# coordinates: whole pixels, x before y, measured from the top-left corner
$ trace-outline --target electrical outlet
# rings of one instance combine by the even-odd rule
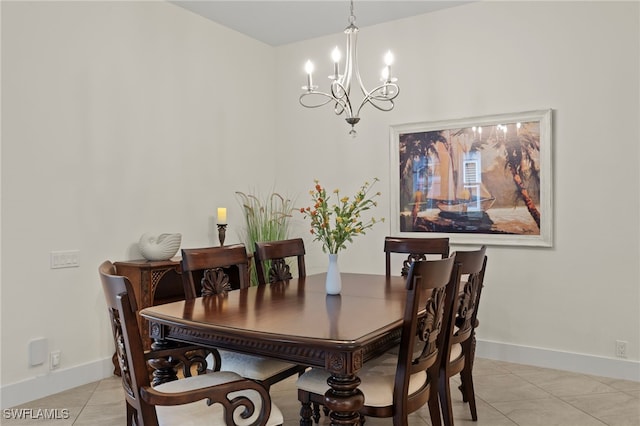
[[[50,369],[53,370],[58,368],[60,364],[61,358],[61,353],[58,349],[58,351],[52,351],[50,354]]]
[[[617,340],[616,343],[616,356],[622,358],[626,358],[627,356],[627,343],[629,342]]]
[[[39,338],[30,340],[28,354],[29,352],[29,366],[35,366],[40,365],[45,363],[47,359],[46,354],[48,350],[48,340],[45,338]]]

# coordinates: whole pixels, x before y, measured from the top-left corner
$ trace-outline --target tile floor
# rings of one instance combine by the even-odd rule
[[[598,425],[621,426],[640,426],[640,382],[618,380],[478,358],[474,370],[479,422],[471,422],[467,404],[462,403],[459,392],[454,390],[454,415],[456,425],[496,426],[508,425],[531,426],[585,426]],[[22,405],[19,408],[31,408],[68,409],[70,414],[67,420],[17,420],[0,418],[1,425],[104,426],[125,425],[124,406],[120,379],[116,376],[92,383]],[[295,388],[295,377],[272,387],[271,394],[274,401],[283,411],[285,418],[284,426],[299,426],[299,405]],[[410,416],[409,426],[421,426],[430,425],[427,406]],[[391,425],[391,420],[367,418],[366,426]],[[323,416],[320,425],[329,425],[328,420]]]

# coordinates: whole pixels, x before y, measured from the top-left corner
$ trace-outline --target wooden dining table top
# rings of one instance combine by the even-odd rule
[[[406,295],[405,278],[397,276],[389,277],[382,275],[342,273],[342,290],[339,296],[325,294],[325,274],[319,274],[277,283],[231,291],[223,296],[210,296],[149,307],[142,310],[139,314],[150,321],[150,337],[200,344],[266,356],[330,369],[338,373],[352,373],[360,367],[360,363],[372,358],[398,342]],[[356,354],[360,362],[346,367],[332,368],[327,352],[338,354],[343,358]]]
[[[400,342],[406,297],[406,281],[405,277],[350,273],[341,273],[342,290],[340,295],[327,295],[325,289],[326,274],[319,274],[277,283],[231,291],[224,295],[208,296],[149,307],[140,311],[140,315],[149,321],[149,333],[158,349],[180,342],[274,358],[300,365],[324,368],[332,375],[327,382],[330,388],[325,395],[324,406],[330,409],[331,425],[356,425],[360,423],[359,411],[364,403],[364,396],[358,388],[360,381],[358,374],[364,363],[384,353]],[[173,380],[176,376],[170,360],[152,360],[155,365],[154,377],[160,381]]]

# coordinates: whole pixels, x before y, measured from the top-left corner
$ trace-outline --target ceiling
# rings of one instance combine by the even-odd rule
[[[348,0],[321,0],[274,1],[266,0],[253,1],[245,0],[226,1],[210,0],[205,1],[177,0],[171,2],[215,22],[273,46],[278,46],[343,31],[348,24],[350,5]],[[430,0],[395,1],[372,0],[354,1],[354,11],[357,26],[363,27],[456,6],[471,2],[448,0],[438,1]]]

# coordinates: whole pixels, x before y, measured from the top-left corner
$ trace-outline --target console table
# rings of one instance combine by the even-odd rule
[[[117,274],[126,276],[132,284],[136,302],[139,310],[150,306],[157,305],[184,299],[184,291],[182,282],[180,262],[180,258],[174,258],[164,261],[133,260],[114,262]],[[144,350],[150,349],[151,343],[149,336],[148,323],[146,319],[139,317],[139,324]],[[114,360],[114,373],[119,375],[119,364]]]

